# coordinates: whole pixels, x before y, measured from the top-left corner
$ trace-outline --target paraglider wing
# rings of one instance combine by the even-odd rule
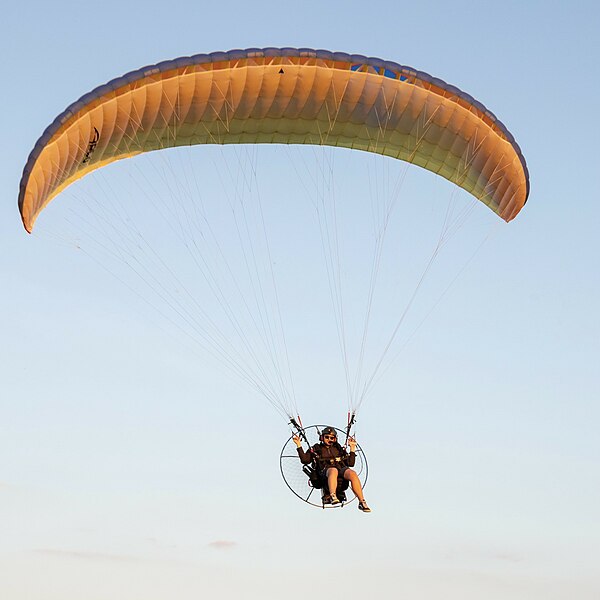
[[[67,108],[47,129],[35,145],[24,170],[20,188],[19,205],[24,226],[30,233],[40,212],[58,194],[77,179],[113,161],[162,148],[200,144],[270,143],[331,145],[372,152],[411,162],[450,180],[482,201],[507,222],[514,218],[526,202],[529,190],[528,173],[521,151],[506,127],[484,106],[456,88],[412,68],[374,58],[311,49],[271,48],[230,51],[182,58],[139,69],[93,90]]]

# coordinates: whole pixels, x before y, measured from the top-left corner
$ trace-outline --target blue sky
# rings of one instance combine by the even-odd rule
[[[594,599],[600,592],[596,558],[600,553],[599,390],[597,369],[600,337],[598,260],[599,190],[595,152],[597,118],[598,10],[593,2],[365,4],[348,1],[341,8],[310,1],[297,5],[269,2],[242,4],[107,2],[100,4],[60,2],[3,7],[0,46],[5,60],[1,118],[0,325],[0,593],[15,600],[197,597],[267,599],[330,588],[389,597],[420,599]],[[289,432],[280,416],[252,392],[202,358],[72,243],[57,245],[42,232],[26,236],[16,208],[19,179],[28,154],[43,130],[68,104],[101,83],[140,66],[179,56],[254,46],[307,46],[387,58],[433,74],[477,97],[507,125],[524,151],[531,177],[531,196],[520,216],[507,227],[476,210],[464,235],[480,234],[455,252],[462,267],[483,235],[490,237],[423,325],[360,412],[357,434],[370,460],[367,496],[375,511],[361,515],[352,505],[341,511],[321,511],[301,505],[279,478],[278,454]],[[341,422],[346,412],[336,380],[310,362],[311,344],[297,350],[306,353],[302,409],[305,421]],[[405,192],[447,198],[449,188],[409,168]],[[57,202],[47,223],[56,228],[65,216]],[[423,308],[438,297],[440,288],[424,298]],[[439,271],[454,260],[452,247]],[[311,567],[314,554],[324,557]]]

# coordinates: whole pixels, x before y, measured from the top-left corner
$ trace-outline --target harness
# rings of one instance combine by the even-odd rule
[[[316,452],[313,447],[310,450],[314,458],[313,459],[321,470],[327,466],[346,466],[347,455],[334,456],[324,457]],[[342,451],[342,447],[338,445],[333,447],[337,447],[338,451]]]
[[[338,468],[338,493],[343,493],[349,486],[349,482],[341,476],[339,469],[347,466],[348,455],[345,451],[345,446],[343,447],[337,442],[330,447],[322,446],[321,449],[334,448],[339,452],[339,456],[332,456],[324,457],[311,446],[305,433],[299,417],[298,418],[299,423],[292,417],[289,423],[295,428],[298,433],[308,444],[311,457],[311,463],[302,466],[302,470],[309,479],[311,487],[318,489],[327,489],[326,474],[326,470],[331,467]],[[348,438],[350,429],[354,422],[354,414],[351,419],[349,413],[349,420],[346,432],[346,441]]]

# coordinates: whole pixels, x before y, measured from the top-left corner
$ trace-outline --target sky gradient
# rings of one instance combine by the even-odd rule
[[[595,144],[600,132],[595,114],[600,90],[597,79],[599,14],[595,3],[476,2],[366,5],[351,1],[338,8],[311,1],[291,6],[275,2],[214,4],[196,3],[108,2],[101,6],[76,2],[3,7],[0,47],[5,58],[1,118],[0,300],[0,596],[16,600],[249,598],[267,600],[344,585],[345,592],[415,600],[453,599],[594,600],[600,596],[600,470],[598,355],[600,350],[599,197]],[[303,506],[281,482],[277,456],[290,431],[280,416],[252,392],[189,348],[73,243],[56,244],[42,231],[29,237],[22,228],[16,204],[21,173],[30,150],[45,128],[68,104],[101,83],[147,64],[194,53],[262,46],[316,47],[380,57],[421,69],[463,89],[488,106],[512,131],[527,160],[531,181],[530,200],[514,223],[498,225],[481,207],[471,218],[483,233],[460,253],[461,275],[410,342],[360,411],[357,434],[370,462],[367,495],[374,513],[363,516],[353,505],[339,512]],[[305,421],[338,424],[346,417],[342,395],[314,348],[306,345],[301,410]],[[450,187],[409,168],[403,193],[447,198]],[[51,230],[64,216],[58,200],[47,220]],[[470,251],[483,235],[487,241],[469,262]]]

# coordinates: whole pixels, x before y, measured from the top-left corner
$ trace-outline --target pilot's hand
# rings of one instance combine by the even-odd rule
[[[300,448],[301,446],[301,440],[299,436],[297,435],[293,435],[292,438],[293,442],[296,444],[297,448]]]
[[[348,439],[348,442],[350,449],[351,452],[355,452],[357,444],[357,443],[354,437],[352,436],[351,435]]]

